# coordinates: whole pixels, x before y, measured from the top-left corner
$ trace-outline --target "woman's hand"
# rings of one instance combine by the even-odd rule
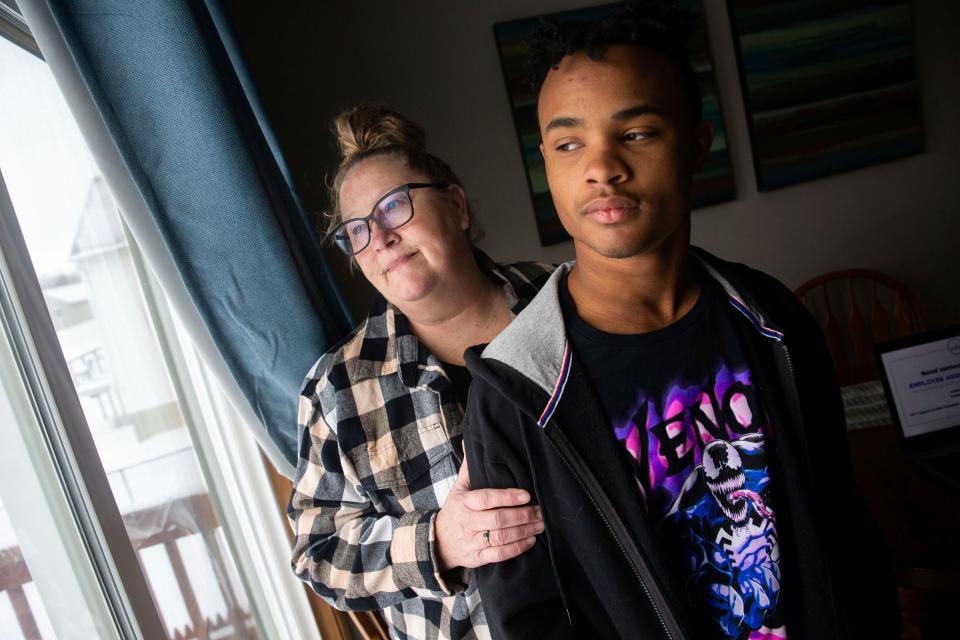
[[[531,496],[524,489],[489,489],[471,490],[467,463],[465,457],[457,478],[446,501],[435,519],[435,547],[441,571],[462,567],[472,568],[513,558],[530,549],[535,544],[535,536],[545,530],[539,506],[527,506]]]

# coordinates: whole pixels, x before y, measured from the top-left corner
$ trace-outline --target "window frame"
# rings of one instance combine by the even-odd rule
[[[74,518],[117,630],[122,637],[167,640],[143,573],[128,536],[122,517],[114,499],[58,340],[4,180],[0,173],[0,303],[0,313],[10,334],[24,383],[37,413],[41,431],[72,509]]]
[[[0,0],[0,37],[4,37],[34,55],[42,59],[41,53],[22,16],[19,12],[16,3],[11,0]]]
[[[125,223],[124,228],[135,269],[139,276],[149,316],[154,325],[175,393],[186,421],[214,509],[220,519],[230,551],[238,567],[238,576],[251,599],[251,609],[267,637],[320,640],[317,624],[304,590],[305,586],[290,569],[290,541],[284,522],[277,515],[278,508],[268,473],[263,465],[262,453],[250,431],[235,403],[246,401],[242,398],[232,400],[220,389],[216,379],[192,344],[188,329],[175,315],[160,286],[144,262],[144,258]],[[250,573],[254,573],[261,579],[252,581]],[[254,572],[239,567],[256,567]]]
[[[123,225],[149,320],[153,324],[174,392],[183,412],[209,495],[233,559],[235,572],[247,592],[251,612],[264,637],[294,637],[315,640],[321,639],[304,587],[289,568],[290,544],[256,440],[251,434],[249,407],[233,403],[221,389],[222,374],[200,360],[211,352],[192,343],[187,335],[198,327],[193,318],[174,319],[175,310],[182,309],[185,292],[163,292],[147,265],[143,252],[124,219]],[[166,640],[166,631],[105,473],[51,319],[5,183],[0,177],[0,321],[12,326],[21,371],[34,405],[40,408],[42,430],[86,549],[119,637]],[[0,35],[46,62],[24,21],[5,0],[0,0]],[[90,132],[82,129],[91,123],[90,114],[70,102],[70,108],[99,165],[114,159],[100,147],[94,150]]]

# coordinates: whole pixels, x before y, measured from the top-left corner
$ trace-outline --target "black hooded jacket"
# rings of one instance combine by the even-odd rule
[[[494,638],[693,638],[684,592],[659,557],[653,526],[645,516],[632,470],[568,341],[558,297],[558,284],[571,265],[561,266],[527,308],[489,345],[467,351],[467,364],[474,378],[468,403],[465,437],[472,489],[519,487],[529,490],[543,510],[546,529],[532,549],[517,558],[477,569],[484,610]],[[690,252],[726,292],[739,336],[755,377],[755,383],[773,428],[777,445],[774,459],[784,480],[776,487],[786,629],[790,639],[899,638],[900,618],[893,573],[881,536],[855,484],[849,459],[843,407],[827,348],[815,320],[791,292],[773,278],[745,266],[726,262],[695,248]]]

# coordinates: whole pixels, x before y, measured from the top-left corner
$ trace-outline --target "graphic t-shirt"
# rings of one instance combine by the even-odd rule
[[[461,408],[466,407],[469,388],[472,382],[472,376],[466,366],[453,364],[445,362],[441,362],[444,371],[450,381],[455,397]]]
[[[785,638],[775,510],[770,489],[770,428],[752,382],[751,373],[733,327],[724,291],[710,277],[698,272],[702,292],[691,311],[672,325],[647,334],[623,335],[601,332],[580,319],[564,279],[560,293],[567,331],[574,353],[588,374],[618,440],[623,443],[636,474],[648,516],[655,525],[662,551],[683,585],[697,619],[698,637],[763,640]]]

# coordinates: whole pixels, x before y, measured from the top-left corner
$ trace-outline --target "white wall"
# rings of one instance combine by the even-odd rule
[[[593,0],[521,0],[298,3],[281,14],[258,13],[256,2],[232,7],[241,41],[267,108],[307,206],[318,212],[324,205],[323,180],[336,164],[329,122],[334,113],[361,100],[383,101],[425,125],[430,150],[450,163],[464,182],[488,236],[479,245],[498,260],[536,259],[560,262],[573,256],[572,243],[540,247],[491,27],[497,22],[600,3]],[[757,191],[729,23],[723,0],[706,0],[708,23],[738,190],[737,200],[693,212],[693,241],[717,254],[761,268],[793,287],[815,274],[842,268],[867,267],[889,272],[913,287],[927,308],[933,325],[960,322],[960,291],[955,248],[960,229],[960,133],[951,112],[960,102],[956,41],[960,10],[954,0],[914,0],[917,55],[928,151],[918,156],[765,193]],[[356,305],[364,301],[363,283],[343,281]]]

